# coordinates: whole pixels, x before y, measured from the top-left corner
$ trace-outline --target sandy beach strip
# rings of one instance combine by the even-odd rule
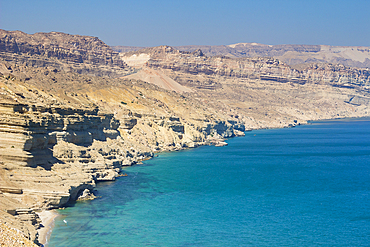
[[[45,246],[47,246],[49,241],[52,230],[54,226],[54,221],[57,216],[59,216],[59,214],[54,210],[44,210],[42,211],[37,213],[42,221],[42,226],[41,228],[37,230],[39,234],[39,242]]]

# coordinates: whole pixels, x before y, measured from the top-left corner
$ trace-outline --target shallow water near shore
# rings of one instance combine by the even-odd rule
[[[59,211],[61,216],[56,219],[49,247],[70,246],[369,246],[370,239],[370,119],[360,119],[324,121],[288,129],[275,129],[246,132],[246,136],[228,140],[229,146],[223,147],[208,146],[177,152],[159,154],[159,157],[126,169],[127,177],[122,177],[113,182],[100,183],[97,187],[97,194],[100,198],[93,201],[79,202],[73,206]]]

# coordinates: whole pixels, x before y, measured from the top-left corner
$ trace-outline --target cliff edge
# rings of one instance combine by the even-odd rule
[[[201,50],[186,52],[167,46],[156,47],[118,54],[97,38],[59,33],[40,33],[29,35],[21,32],[0,30],[0,221],[12,226],[27,238],[39,244],[37,230],[43,227],[37,212],[41,210],[63,207],[69,203],[79,199],[93,198],[94,188],[97,182],[117,179],[125,167],[153,157],[156,152],[178,150],[205,145],[223,146],[225,138],[243,135],[244,131],[254,129],[292,127],[313,120],[346,117],[368,116],[370,100],[369,85],[369,70],[334,64],[322,64],[318,63],[293,67],[275,58],[233,58],[222,56],[207,57]]]

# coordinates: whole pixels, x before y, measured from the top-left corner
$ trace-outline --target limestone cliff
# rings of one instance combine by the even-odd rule
[[[291,67],[280,61],[278,59],[257,57],[253,58],[233,58],[218,56],[220,57],[206,57],[201,50],[197,50],[191,53],[187,52],[182,52],[171,47],[163,46],[162,47],[150,48],[130,53],[122,54],[124,60],[127,60],[136,54],[139,54],[138,58],[144,54],[151,54],[146,60],[145,66],[153,68],[168,69],[174,71],[195,75],[220,76],[239,78],[267,80],[281,82],[285,83],[289,82],[302,84],[309,83],[334,84],[338,86],[346,86],[347,83],[363,86],[369,86],[370,82],[370,71],[366,69],[351,68],[338,64],[311,64]],[[198,86],[200,82],[195,82]]]
[[[291,127],[311,120],[344,117],[369,116],[369,70],[330,64],[314,64],[292,67],[274,58],[231,58],[220,56],[208,57],[200,50],[185,52],[165,46],[118,54],[114,52],[97,38],[59,33],[39,33],[32,35],[1,30],[0,36],[0,221],[10,223],[27,237],[37,242],[36,228],[41,227],[37,210],[61,207],[81,197],[92,197],[94,186],[99,181],[116,179],[124,167],[152,157],[155,152],[176,150],[211,144],[219,146],[225,145],[224,138],[241,135],[248,129],[283,127]]]
[[[139,78],[158,85],[157,78],[149,75],[156,73],[160,74],[192,90],[191,97],[213,106],[224,114],[231,116],[237,116],[245,123],[247,128],[259,128],[293,126],[299,123],[304,123],[309,120],[324,119],[340,117],[368,116],[370,73],[368,69],[352,68],[337,64],[311,64],[292,67],[274,58],[232,58],[220,56],[210,57],[205,56],[202,51],[198,50],[191,52],[180,51],[168,46],[162,46],[119,54],[123,60],[135,65],[138,72],[127,76],[127,78]],[[162,85],[165,89],[170,80],[166,79]]]
[[[39,67],[49,66],[61,70],[70,71],[87,74],[117,76],[129,73],[130,69],[119,58],[118,53],[113,51],[112,49],[96,37],[75,35],[71,35],[59,32],[27,34],[20,31],[8,31],[0,29],[0,55],[5,61],[21,63],[28,66]]]
[[[183,51],[192,52],[200,49],[205,55],[210,57],[215,56],[226,56],[232,58],[255,57],[272,57],[291,65],[314,63],[337,63],[347,66],[365,68],[370,68],[370,48],[361,46],[340,46],[318,45],[268,45],[256,43],[236,43],[238,44],[213,46],[201,45],[179,46],[173,48]],[[118,52],[123,53],[145,49],[143,47],[117,46],[113,46],[112,49]]]
[[[30,224],[38,228],[40,222],[34,210],[57,208],[77,199],[82,195],[90,195],[97,181],[113,180],[118,176],[123,167],[151,157],[156,152],[167,150],[178,150],[200,145],[221,143],[224,138],[240,134],[234,126],[244,132],[244,125],[236,119],[218,116],[214,109],[208,108],[196,100],[141,81],[99,77],[60,71],[50,68],[35,68],[6,62],[1,64],[2,72],[0,80],[0,192],[3,199],[0,204],[2,221],[10,222],[23,232],[27,237],[37,241],[35,229]],[[207,115],[215,111],[215,117],[211,119]]]
[[[235,58],[248,57],[273,57],[282,61],[290,65],[309,63],[338,63],[346,66],[366,68],[370,68],[370,51],[369,47],[357,46],[340,46],[318,45],[268,45],[256,43],[236,43],[238,44],[214,46],[199,46],[195,45],[191,46],[181,46],[175,48],[184,51],[192,51],[200,49],[208,56],[219,56],[221,55]],[[124,49],[113,47],[113,49],[117,49],[117,51],[130,51],[129,47],[125,47]]]

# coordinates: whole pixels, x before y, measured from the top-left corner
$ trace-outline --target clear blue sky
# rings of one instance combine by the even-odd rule
[[[209,0],[187,0],[179,1],[161,0],[153,1],[143,0],[129,1],[107,0],[102,1],[94,0],[87,1],[75,0],[0,0],[0,28],[7,30],[20,30],[27,33],[58,31],[67,33],[96,36],[109,45],[147,46],[170,45],[215,45],[230,44],[242,42],[256,42],[266,44],[317,44],[355,46],[370,46],[370,0],[256,0],[252,1],[244,0],[213,1]]]

